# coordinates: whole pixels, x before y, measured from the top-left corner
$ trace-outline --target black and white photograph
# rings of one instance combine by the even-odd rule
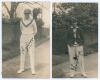
[[[55,78],[98,78],[98,3],[63,3],[58,2],[57,4],[56,2],[52,4],[52,77]]]
[[[99,48],[100,44],[99,40],[100,38],[100,23],[100,14],[99,16],[100,10],[100,5],[99,0],[0,0],[0,28],[1,32],[0,37],[0,46],[1,44],[0,51],[1,55],[0,56],[0,60],[1,65],[0,66],[1,70],[0,79],[17,79],[22,79],[43,80],[68,80],[72,79],[72,80],[76,79],[83,80],[83,79],[88,80],[99,80],[100,76],[99,77],[100,70],[99,72],[100,60],[100,52]]]
[[[22,2],[18,2],[4,1],[6,2],[2,2],[2,77],[5,78],[49,78],[50,76],[50,38],[49,34],[50,30],[50,3],[48,2],[25,2],[27,1]]]

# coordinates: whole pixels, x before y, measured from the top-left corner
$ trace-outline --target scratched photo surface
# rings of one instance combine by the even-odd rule
[[[52,8],[52,74],[53,78],[68,78],[72,77],[72,76],[70,70],[71,68],[74,72],[73,71],[74,76],[73,77],[76,78],[85,78],[83,77],[92,78],[98,78],[98,3],[53,3]],[[80,55],[77,54],[77,57],[76,55],[77,51],[81,51],[78,53],[81,54],[81,52],[84,59],[84,63],[85,73],[87,75],[82,76],[80,71],[82,67],[80,67],[80,63],[79,63],[82,58],[79,58]],[[83,38],[84,38],[83,40],[81,35],[78,39],[77,37],[80,33],[79,31],[78,33],[78,29],[82,29],[81,30],[83,34]],[[75,28],[74,27],[76,24],[77,32],[75,34],[73,29],[71,32],[70,30],[71,28]],[[72,44],[77,44],[77,46],[76,46]],[[69,47],[69,45],[72,46],[74,47]],[[74,34],[76,35],[76,39],[74,35]],[[79,45],[83,45],[81,46],[79,48]],[[72,54],[75,53],[75,56]],[[73,55],[73,59],[71,58]],[[75,43],[72,42],[76,41],[75,42]]]
[[[50,47],[50,38],[49,34],[50,26],[50,13],[49,8],[50,10],[50,6],[49,2],[13,2],[7,1],[9,2],[2,2],[2,77],[5,78],[49,78],[50,76],[50,55],[49,51]],[[25,57],[25,64],[24,66],[25,68],[23,72],[19,74],[17,71],[20,69],[20,61],[21,49],[20,51],[21,46],[19,45],[23,44],[26,50],[27,47],[27,51],[30,43],[34,44],[34,45],[33,49],[31,46],[31,50],[35,50],[33,51],[35,52],[31,54],[27,52],[26,52]],[[25,14],[26,13],[27,16],[27,11],[25,12],[26,9],[28,9],[31,11],[30,14],[30,15],[33,20],[28,24],[28,22],[23,21],[22,25],[27,27],[27,30],[26,27],[24,31],[22,31],[21,27],[21,23],[20,23],[22,19],[24,20]],[[35,68],[35,73],[33,70],[33,74],[32,76],[31,67],[33,65],[30,65],[33,64]],[[30,27],[29,27],[33,21],[35,23],[34,25]],[[29,44],[24,42],[28,40],[29,38]],[[33,31],[33,32],[31,35],[27,33],[31,33]],[[32,54],[35,56],[33,57],[31,57]],[[37,29],[36,32],[34,29],[38,28]],[[31,64],[30,63],[30,57],[31,59]],[[35,26],[37,26],[34,28],[32,27]],[[26,33],[25,34],[25,35],[22,34]],[[28,12],[29,14],[29,11]],[[33,42],[35,43],[32,43]],[[28,46],[25,46],[26,45]],[[32,61],[33,60],[35,61]],[[22,63],[23,65],[23,62]]]

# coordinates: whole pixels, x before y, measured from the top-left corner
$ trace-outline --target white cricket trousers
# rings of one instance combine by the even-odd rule
[[[20,40],[20,54],[21,52],[20,57],[20,69],[22,69],[22,71],[25,67],[25,55],[28,54],[29,54],[30,60],[31,71],[34,72],[35,72],[35,44],[34,35],[32,34],[22,34]],[[32,40],[30,44],[29,45],[30,40]],[[27,47],[25,46],[30,45]],[[33,41],[32,39],[33,37]],[[27,58],[26,59],[27,61]]]
[[[77,61],[79,62],[78,65],[79,63],[78,67],[80,68],[81,72],[81,73],[85,73],[84,63],[84,59],[83,46],[78,46],[80,45],[74,46],[70,46],[68,45],[69,58],[70,62],[70,73],[73,74],[75,73],[75,69],[74,71],[75,67],[74,66],[76,65],[74,57],[76,56],[74,55],[77,55],[79,60]]]

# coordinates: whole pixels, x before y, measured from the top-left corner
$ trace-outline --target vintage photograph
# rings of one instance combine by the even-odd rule
[[[52,74],[53,78],[98,78],[98,3],[53,3],[52,16]]]
[[[49,2],[13,2],[7,1],[9,2],[2,2],[2,77],[5,78],[49,78],[50,76],[50,38],[49,34],[50,30],[50,6]]]

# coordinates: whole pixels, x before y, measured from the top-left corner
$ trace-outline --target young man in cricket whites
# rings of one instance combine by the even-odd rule
[[[22,73],[25,69],[25,65],[24,67],[25,63],[25,55],[28,54],[29,54],[30,59],[30,63],[31,69],[32,74],[36,74],[35,69],[35,59],[34,61],[35,57],[35,41],[34,36],[35,36],[37,32],[37,28],[35,20],[34,20],[32,16],[31,18],[31,10],[29,9],[25,9],[24,12],[24,17],[21,19],[20,24],[21,33],[20,42],[20,68],[17,73]]]
[[[72,25],[68,31],[67,38],[67,43],[69,55],[70,65],[70,77],[74,77],[75,76],[75,72],[77,69],[79,67],[81,71],[81,75],[85,77],[87,77],[86,72],[85,74],[84,61],[84,54],[83,49],[84,39],[82,34],[82,30],[77,26],[77,22],[75,22],[74,21],[73,26]]]

